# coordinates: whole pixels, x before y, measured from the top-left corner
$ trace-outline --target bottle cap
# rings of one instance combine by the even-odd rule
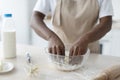
[[[4,17],[12,17],[12,14],[8,13],[9,14],[4,14]]]

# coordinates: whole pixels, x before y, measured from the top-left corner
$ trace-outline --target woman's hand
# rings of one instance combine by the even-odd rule
[[[71,56],[84,55],[87,51],[88,46],[88,42],[84,40],[81,39],[77,41],[71,46],[70,51],[70,56]]]
[[[57,35],[53,35],[49,38],[48,42],[49,40],[49,45],[48,50],[49,48],[49,53],[54,54],[61,55],[65,55],[65,47],[63,43]]]

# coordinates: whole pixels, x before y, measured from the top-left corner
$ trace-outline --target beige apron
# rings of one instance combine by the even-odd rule
[[[57,3],[55,11],[53,18],[53,22],[52,22],[54,26],[55,33],[59,36],[65,45],[71,45],[81,36],[92,29],[95,25],[97,21],[99,12],[99,7],[98,0],[57,0]],[[94,42],[94,43],[89,44],[89,49],[90,47],[91,52],[99,52],[99,47],[98,42]]]

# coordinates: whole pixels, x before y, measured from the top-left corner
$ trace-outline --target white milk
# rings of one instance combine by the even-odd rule
[[[11,58],[16,57],[16,33],[15,24],[13,19],[13,15],[10,13],[5,13],[3,17],[2,33],[2,42],[3,54],[3,58]]]
[[[3,53],[3,57],[6,58],[12,58],[16,57],[16,31],[14,30],[9,30],[7,31],[3,31],[2,34],[2,39]]]

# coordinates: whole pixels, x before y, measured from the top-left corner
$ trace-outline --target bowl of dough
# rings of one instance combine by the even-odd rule
[[[51,64],[52,65],[56,68],[63,71],[72,71],[78,69],[83,66],[86,62],[89,56],[90,52],[90,51],[88,48],[87,51],[84,55],[73,56],[69,56],[69,52],[67,49],[65,52],[65,56],[53,54],[47,52],[48,58],[48,60]]]

